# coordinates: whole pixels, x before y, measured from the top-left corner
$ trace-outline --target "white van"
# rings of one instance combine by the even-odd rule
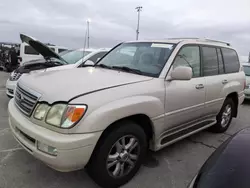
[[[26,43],[24,42],[22,42],[20,46],[20,51],[21,63],[20,63],[21,65],[25,62],[32,60],[43,58],[43,56],[32,47]],[[46,45],[55,52],[58,53],[62,52],[66,50],[67,50],[67,48],[53,45]]]

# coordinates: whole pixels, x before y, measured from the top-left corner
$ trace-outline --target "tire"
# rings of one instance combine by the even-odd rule
[[[96,183],[102,187],[107,188],[115,188],[125,184],[133,178],[140,168],[145,157],[148,145],[146,135],[144,131],[140,126],[133,122],[129,121],[122,121],[115,124],[116,128],[104,136],[98,143],[93,153],[90,161],[87,167],[87,171],[90,176]],[[120,151],[120,155],[117,158],[113,156],[117,156],[119,152],[117,152],[122,144],[123,138],[125,141],[125,146],[129,146],[129,142],[132,147],[138,143],[134,149],[125,151]],[[121,168],[123,164],[124,169],[124,173],[121,177],[121,170],[117,173],[116,169]],[[117,159],[111,161],[118,164],[112,166],[112,162],[107,161],[109,155],[110,160],[113,157]],[[131,161],[135,163],[134,164],[130,171]],[[108,163],[112,167],[108,168]],[[134,160],[136,155],[138,159]],[[133,159],[129,158],[133,155]],[[133,138],[135,142],[133,144]]]
[[[232,120],[233,115],[236,109],[236,106],[232,98],[226,98],[222,107],[219,113],[216,118],[217,119],[217,123],[210,128],[210,131],[216,133],[222,133],[226,131],[230,125]],[[231,108],[230,115],[228,116],[224,115],[224,113],[229,113],[228,108]],[[226,120],[225,119],[226,116]]]

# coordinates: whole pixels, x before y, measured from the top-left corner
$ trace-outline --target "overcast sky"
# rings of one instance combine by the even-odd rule
[[[20,42],[19,33],[24,33],[32,36],[44,42],[48,42],[73,48],[83,47],[86,28],[86,19],[91,18],[90,29],[90,47],[111,47],[121,41],[134,40],[137,21],[137,15],[135,7],[139,5],[144,7],[141,16],[140,39],[159,39],[171,37],[204,37],[228,41],[238,50],[241,56],[247,56],[250,49],[250,0],[210,0],[208,1],[198,0],[100,0],[5,0],[0,0],[0,41],[11,42]]]

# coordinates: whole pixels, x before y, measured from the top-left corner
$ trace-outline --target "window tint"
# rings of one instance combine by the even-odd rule
[[[219,49],[217,49],[218,60],[219,64],[219,74],[224,74],[224,66],[222,57],[221,50]]]
[[[203,57],[203,66],[204,76],[207,76],[218,75],[219,70],[218,69],[218,62],[216,48],[210,47],[202,47]]]
[[[104,56],[107,52],[100,52],[94,55],[87,60],[89,60],[93,61],[95,64],[97,61],[98,60]]]
[[[39,55],[39,54],[33,47],[29,46],[25,46],[24,51],[25,54],[34,55]]]
[[[234,73],[239,71],[239,67],[240,67],[238,58],[237,54],[234,50],[225,48],[222,48],[222,52],[225,66],[225,72],[228,73]]]
[[[179,66],[187,66],[192,68],[193,73],[193,77],[199,77],[200,75],[200,51],[198,46],[186,46],[181,49],[176,58],[173,65],[173,68],[175,68]]]

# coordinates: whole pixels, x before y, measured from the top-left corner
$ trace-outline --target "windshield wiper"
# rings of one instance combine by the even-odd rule
[[[104,64],[98,64],[96,65],[95,66],[95,67],[99,67],[108,69],[112,69],[113,68],[109,66]]]
[[[65,65],[66,63],[69,64],[65,61],[62,61],[61,59],[53,57],[54,58],[50,57],[46,57],[46,59],[45,57],[46,63],[50,64],[61,65]]]
[[[127,72],[133,73],[141,75],[143,74],[143,72],[137,69],[134,69],[129,67],[123,66],[113,66],[110,68],[120,70]]]
[[[52,64],[57,66],[66,65],[62,63],[57,61],[52,60],[48,60],[48,58],[45,63],[46,64],[52,65]]]

